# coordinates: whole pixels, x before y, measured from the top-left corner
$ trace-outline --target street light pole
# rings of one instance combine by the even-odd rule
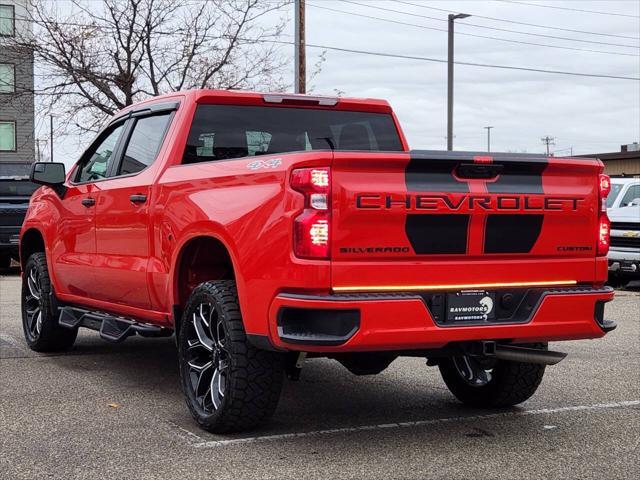
[[[454,20],[459,19],[466,18],[470,16],[469,14],[448,14],[448,86],[447,123],[447,150],[453,150],[453,92],[454,70]]]
[[[54,149],[53,124],[53,115],[50,115],[50,162],[54,162]]]
[[[489,152],[491,151],[490,146],[490,138],[491,140],[490,131],[491,129],[495,127],[491,126],[484,126],[486,127],[482,127],[487,130],[487,152]]]

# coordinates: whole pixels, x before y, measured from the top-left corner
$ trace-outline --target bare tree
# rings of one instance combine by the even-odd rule
[[[289,83],[284,81],[288,60],[282,51],[281,35],[288,20],[282,8],[291,0],[187,0],[180,2],[169,0],[102,0],[98,2],[73,0],[65,12],[54,2],[31,0],[30,17],[35,33],[0,39],[0,49],[33,49],[38,72],[35,92],[44,104],[44,108],[54,110],[68,126],[77,131],[96,131],[108,116],[128,105],[147,97],[180,90],[198,88],[283,90]]]

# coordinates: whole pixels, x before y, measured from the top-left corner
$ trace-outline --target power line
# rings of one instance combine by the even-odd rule
[[[595,50],[571,47],[535,43],[501,38],[460,32],[457,34],[471,37],[488,39],[511,43],[536,46],[559,49],[587,52],[623,56],[639,57],[635,54],[615,52]],[[321,9],[338,13],[377,20],[385,22],[424,29],[446,32],[448,30],[439,28],[426,26],[417,24],[382,18],[364,14],[345,11],[309,3],[308,6],[318,9]]]
[[[540,68],[490,64],[458,61],[453,62],[458,65],[478,67],[532,72],[584,77],[640,81],[640,77],[632,77],[619,75],[597,74],[585,72],[578,72],[544,69]],[[414,60],[439,63],[447,63],[447,60],[427,57],[397,54],[345,48],[327,45],[306,43],[306,47],[336,51],[382,57]],[[252,43],[269,43],[285,45],[295,45],[293,41],[258,39],[248,39],[239,37],[237,40],[242,41],[248,41]],[[204,38],[215,39],[221,39],[221,37],[208,35]]]
[[[540,28],[592,35],[603,36],[636,40],[639,40],[639,37],[605,33],[580,30],[561,27],[544,25],[519,21],[511,20],[500,18],[480,15],[475,13],[471,16],[479,18],[496,21]],[[451,10],[418,4],[402,0],[390,0],[398,3],[413,6],[419,8],[426,9],[448,13],[460,13],[457,11],[451,11]]]
[[[625,17],[636,18],[640,18],[640,16],[627,14],[608,12],[579,9],[540,4],[533,3],[521,1],[509,0],[495,0],[500,2],[517,4],[537,7],[564,10],[577,12],[597,14],[604,15]]]
[[[574,76],[627,80],[640,81],[640,77],[631,77],[601,74],[594,74],[583,72],[575,72],[524,67],[467,62],[455,61],[454,63],[458,65],[515,70],[542,73],[558,74]],[[307,47],[361,54],[385,57],[415,60],[442,63],[447,63],[448,60],[425,57],[377,52],[314,44],[306,43]],[[264,40],[264,42],[272,42],[292,45],[293,42],[278,41],[272,40]]]
[[[586,43],[592,44],[613,46],[640,49],[640,46],[588,40],[579,39],[550,35],[507,29],[482,25],[464,21],[466,22],[458,22],[459,25],[463,25],[492,30],[511,33],[563,40]],[[447,22],[446,19],[419,14],[411,12],[405,12],[369,4],[365,4],[349,0],[340,0],[344,3],[352,4],[375,9],[405,15],[429,19],[442,22]]]
[[[632,77],[619,75],[597,74],[585,72],[578,72],[544,69],[540,68],[490,64],[456,61],[454,63],[458,65],[511,70],[564,75],[585,77],[640,81],[640,77]],[[326,45],[312,44],[307,43],[307,47],[336,51],[391,58],[405,59],[441,63],[447,63],[448,60],[426,57],[396,54],[344,48]],[[253,43],[270,43],[288,45],[294,45],[294,41],[237,38],[240,41],[249,41]],[[67,22],[55,22],[61,25],[65,25],[92,28],[103,29],[103,26]],[[216,39],[220,39],[224,37],[210,35],[205,38]],[[36,74],[35,76],[44,76]]]

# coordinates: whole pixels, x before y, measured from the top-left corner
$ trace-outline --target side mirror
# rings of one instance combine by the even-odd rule
[[[640,204],[640,198],[634,198],[631,202],[627,203],[626,207],[627,206],[639,206]]]
[[[34,183],[49,186],[61,197],[63,196],[66,191],[64,184],[66,178],[65,167],[63,163],[41,162],[37,162],[33,164],[30,176],[30,181]]]

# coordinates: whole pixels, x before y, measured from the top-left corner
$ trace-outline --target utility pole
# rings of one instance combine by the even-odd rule
[[[41,160],[41,152],[40,145],[41,139],[36,139],[37,153],[37,157],[36,157],[38,162],[42,161]]]
[[[487,130],[487,152],[489,152],[491,151],[490,144],[491,146],[490,139],[491,141],[490,130],[495,127],[491,126],[484,126],[486,127],[482,127]]]
[[[54,162],[54,150],[53,125],[53,116],[54,115],[50,114],[50,162]]]
[[[555,146],[555,138],[548,135],[540,139],[546,146],[546,153],[548,157],[550,154],[550,146],[553,145]]]
[[[448,14],[448,82],[447,125],[447,150],[453,150],[453,92],[454,70],[454,21],[457,19],[461,19],[469,17],[469,14]]]
[[[306,62],[305,29],[305,0],[294,0],[295,16],[295,93],[306,94]]]

